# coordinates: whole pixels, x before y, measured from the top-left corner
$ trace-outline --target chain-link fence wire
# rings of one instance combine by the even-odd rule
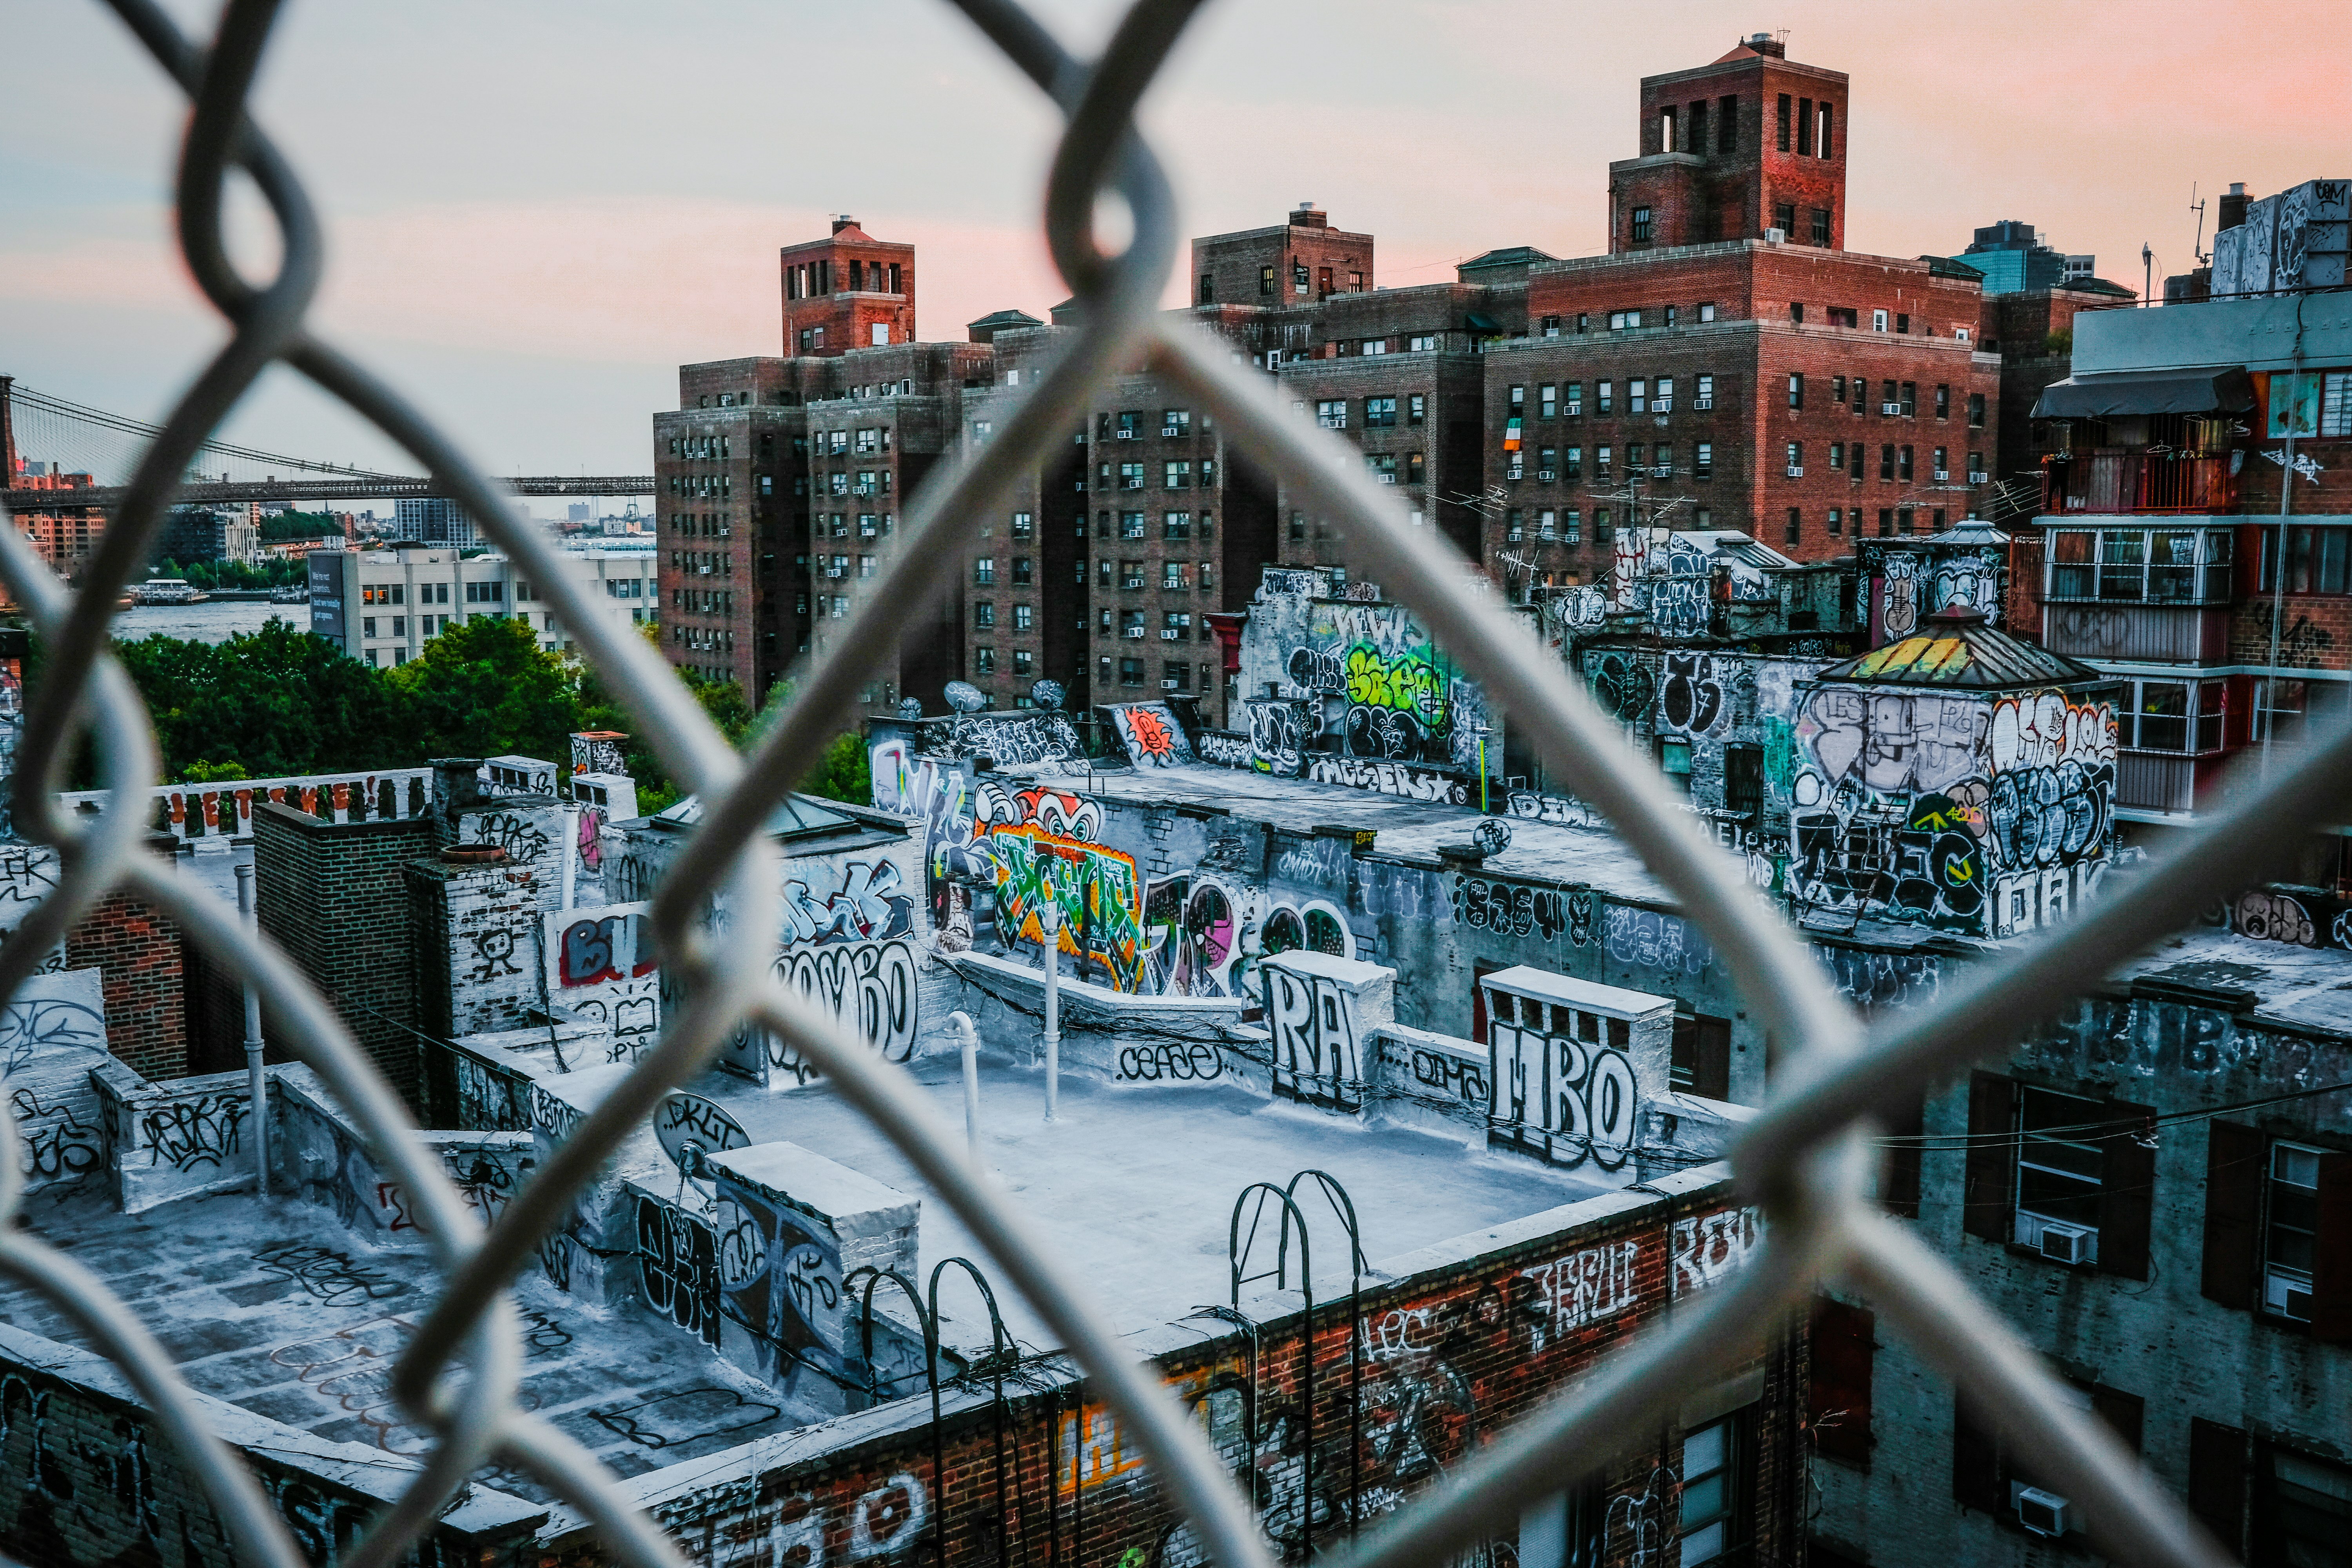
[[[198,47],[150,0],[108,0],[193,105],[177,172],[177,234],[191,272],[233,330],[149,448],[76,595],[60,588],[14,528],[0,528],[0,569],[50,647],[23,740],[16,820],[61,855],[58,884],[0,949],[1,996],[110,888],[156,904],[270,1005],[279,1047],[317,1071],[417,1205],[443,1289],[394,1368],[394,1394],[433,1438],[417,1476],[347,1555],[353,1568],[397,1561],[482,1465],[514,1466],[585,1515],[614,1555],[640,1568],[681,1563],[677,1549],[583,1447],[516,1404],[521,1341],[507,1288],[620,1142],[747,1022],[781,1034],[891,1137],[1082,1365],[1208,1553],[1226,1568],[1273,1568],[1273,1551],[1221,1460],[1015,1207],[961,1157],[961,1142],[908,1077],[771,977],[779,863],[761,822],[854,711],[854,695],[895,651],[904,608],[942,592],[970,529],[1010,498],[1113,374],[1139,362],[1201,402],[1236,447],[1285,480],[1297,503],[1340,522],[1348,561],[1414,611],[1530,739],[1548,768],[1608,816],[1727,963],[1749,1010],[1781,1047],[1776,1084],[1732,1157],[1742,1196],[1766,1214],[1766,1237],[1747,1269],[1612,1355],[1586,1384],[1545,1404],[1339,1555],[1349,1568],[1431,1563],[1515,1529],[1521,1508],[1590,1474],[1689,1394],[1746,1361],[1824,1280],[1863,1291],[1928,1361],[1982,1401],[2025,1458],[2081,1506],[2092,1542],[2115,1560],[2190,1566],[2227,1561],[2116,1438],[2077,1410],[2034,1355],[1930,1250],[1868,1204],[1870,1116],[2007,1045],[2250,878],[2339,806],[2352,739],[2340,733],[2223,813],[2052,942],[1975,969],[1930,1008],[1862,1026],[1802,944],[1465,561],[1365,474],[1356,451],[1296,417],[1222,338],[1158,309],[1179,239],[1172,190],[1132,117],[1199,0],[1137,0],[1096,62],[1079,61],[1013,0],[956,0],[961,9],[1066,116],[1046,188],[1045,233],[1078,305],[1076,331],[995,435],[917,491],[900,543],[831,656],[802,675],[790,705],[747,758],[730,750],[654,650],[601,612],[589,580],[422,415],[310,329],[306,314],[324,267],[323,234],[299,183],[245,107],[278,0],[230,0],[210,47]],[[653,900],[656,937],[685,998],[649,1050],[484,1231],[343,1023],[278,949],[142,851],[142,802],[158,769],[151,726],[106,641],[110,606],[141,564],[187,462],[263,369],[282,361],[390,434],[530,574],[672,773],[703,798],[703,819]],[[303,1561],[284,1522],[205,1420],[169,1356],[92,1274],[14,1224],[24,1185],[16,1158],[0,1159],[0,1271],[48,1299],[127,1376],[198,1475],[244,1561],[290,1568]],[[279,272],[258,287],[241,278],[222,249],[222,197],[232,169],[258,186],[282,233]],[[114,805],[91,824],[65,822],[54,804],[67,755],[92,735]],[[1134,238],[1115,256],[1097,245],[1093,218],[1106,192],[1128,205]],[[731,917],[714,931],[701,919],[708,892],[721,889]]]

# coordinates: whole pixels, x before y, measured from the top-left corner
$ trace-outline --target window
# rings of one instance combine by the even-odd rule
[[[1796,208],[1792,203],[1775,204],[1772,226],[1780,230],[1784,236],[1794,234]],[[1801,310],[1794,316],[1794,320],[1802,321]]]
[[[1894,331],[1899,335],[1908,335],[1910,319],[1907,313],[1898,312],[1895,317]]]
[[[1852,378],[1851,384],[1853,397],[1853,412],[1858,416],[1865,412],[1868,392],[1868,382],[1866,377],[1856,375]]]
[[[1434,352],[1442,349],[1442,341],[1438,335],[1430,334],[1410,336],[1408,340],[1408,352]]]
[[[375,617],[364,617],[362,621],[362,637],[373,637],[377,636]]]
[[[1701,442],[1695,446],[1692,477],[1697,479],[1706,479],[1712,478],[1712,443]]]
[[[1915,531],[1916,510],[1910,506],[1898,509],[1896,531],[1899,535],[1911,535]]]
[[[1640,414],[1648,412],[1648,381],[1644,378],[1634,378],[1628,382],[1628,413]]]
[[[1310,279],[1309,269],[1304,262],[1294,261],[1292,268],[1292,283],[1294,295],[1304,296],[1309,292]]]
[[[1192,486],[1192,464],[1190,460],[1171,459],[1163,462],[1163,489],[1171,490],[1188,489]]]
[[[1188,691],[1192,689],[1190,662],[1171,660],[1163,662],[1162,689]]]
[[[1414,394],[1407,396],[1407,425],[1413,426],[1424,426],[1426,419],[1426,395]]]
[[[2226,601],[2231,595],[2232,532],[2226,527],[2205,529],[2057,529],[2049,533],[2046,597],[2053,599],[2097,599],[2131,603],[2189,603]]]
[[[1596,447],[1594,457],[1594,465],[1598,476],[1604,480],[1608,478],[1612,461],[1612,450],[1611,447],[1604,445]]]
[[[1375,356],[1388,353],[1388,340],[1384,338],[1367,338],[1360,341],[1358,350],[1360,356]]]
[[[1123,539],[1142,539],[1145,535],[1145,513],[1139,511],[1125,511],[1120,514],[1119,537]]]
[[[1829,510],[1825,529],[1832,537],[1838,537],[1842,535],[1843,520],[1841,509],[1833,508]]]
[[[1518,542],[1523,541],[1525,536],[1524,515],[1522,509],[1513,508],[1507,510],[1506,542]]]
[[[2254,681],[2253,741],[2276,740],[2293,742],[2304,738],[2308,683],[2299,680],[2263,679]]]
[[[1027,556],[1016,556],[1012,559],[1012,581],[1014,585],[1025,586],[1032,584],[1034,578],[1034,560]],[[861,571],[861,575],[871,575],[870,571]],[[871,561],[872,557],[862,557],[863,561]]]
[[[1948,418],[1950,403],[1950,390],[1948,384],[1939,384],[1935,387],[1934,405],[1934,416],[1939,420]]]
[[[990,676],[995,672],[995,652],[992,647],[982,646],[973,648],[974,673],[982,676]]]
[[[1784,542],[1793,547],[1800,543],[1801,531],[1801,510],[1794,507],[1788,509],[1785,528]]]
[[[1871,1461],[1874,1315],[1871,1310],[1817,1295],[1812,1305],[1809,1340],[1811,1353],[1809,1426],[1818,1453],[1867,1469]]]
[[[1556,384],[1540,384],[1538,389],[1538,417],[1548,420],[1557,417],[1558,409],[1558,388]]]
[[[1654,740],[1655,755],[1658,766],[1669,784],[1688,795],[1691,786],[1692,757],[1691,742],[1688,737],[1660,734]]]
[[[1577,417],[1582,415],[1582,384],[1580,381],[1562,384],[1564,413],[1568,417]]]
[[[1752,1406],[1684,1435],[1678,1521],[1680,1561],[1686,1568],[1724,1559],[1745,1544],[1751,1511],[1748,1479],[1752,1467]]]
[[[1420,485],[1425,482],[1424,455],[1418,451],[1406,454],[1406,467],[1405,482],[1409,485]]]
[[[1013,626],[1015,630],[1028,630],[1034,628],[1034,606],[1026,603],[1020,603],[1013,606]]]
[[[1638,206],[1633,209],[1631,239],[1633,244],[1641,245],[1649,243],[1652,232],[1652,209],[1647,206]]]
[[[1901,384],[1901,393],[1899,400],[1901,417],[1916,417],[1916,384],[1906,381]]]
[[[978,628],[992,628],[995,625],[994,606],[992,601],[981,600],[973,603],[973,626]]]
[[[1198,581],[1200,589],[1203,592],[1213,592],[1215,586],[1215,575],[1213,563],[1206,561],[1200,563]]]
[[[1145,482],[1144,464],[1140,462],[1129,462],[1118,465],[1118,483],[1121,489],[1142,489]]]
[[[1944,482],[1949,479],[1947,448],[1939,447],[1933,449],[1932,477],[1937,482]]]
[[[1883,444],[1880,449],[1879,478],[1882,481],[1892,481],[1895,477],[1895,447]]]
[[[1317,423],[1321,427],[1328,429],[1344,429],[1348,427],[1348,401],[1344,399],[1327,399],[1317,402]]]
[[[1883,333],[1888,330],[1888,312],[1881,308],[1872,311],[1872,331]]]
[[[1810,237],[1811,245],[1818,247],[1830,247],[1832,231],[1831,214],[1828,209],[1813,208],[1810,212]]]
[[[1564,463],[1561,476],[1565,481],[1573,482],[1580,480],[1582,470],[1582,447],[1568,447],[1563,450]]]
[[[1911,481],[1915,476],[1914,447],[1908,444],[1899,447],[1898,479],[1903,481]]]
[[[1803,473],[1803,447],[1801,442],[1789,442],[1785,448],[1787,477],[1801,477]]]
[[[993,585],[996,580],[996,566],[993,557],[975,558],[973,580],[976,585],[985,586]]]
[[[1593,514],[1592,542],[1596,543],[1608,543],[1613,542],[1613,531],[1611,509],[1604,507],[1597,507]]]
[[[1596,383],[1596,401],[1598,413],[1603,416],[1613,413],[1613,383],[1605,380]]]
[[[2352,530],[2337,527],[2289,526],[2286,530],[2285,563],[2285,591],[2291,594],[2342,595],[2352,589]],[[2260,588],[2267,594],[2277,588],[2278,529],[2273,525],[2261,531]]]
[[[1548,509],[1538,512],[1538,538],[1544,541],[1555,541],[1558,537],[1558,514],[1556,510]]]
[[[1777,98],[1776,115],[1776,150],[1785,153],[1790,151],[1792,121],[1792,100],[1790,95],[1781,94]]]
[[[1208,304],[1214,302],[1213,277],[1210,274],[1201,274],[1199,279],[1198,303]]]
[[[1119,685],[1132,687],[1140,687],[1144,680],[1144,660],[1139,658],[1121,658],[1118,662]]]
[[[1968,425],[1973,428],[1981,428],[1985,422],[1985,395],[1972,392],[1968,398]]]
[[[1643,312],[1639,310],[1612,311],[1610,318],[1610,331],[1639,330],[1643,325]]]
[[[1192,515],[1185,511],[1170,511],[1163,514],[1163,541],[1179,541],[1189,540],[1192,535]]]
[[[1698,321],[1702,323],[1713,323],[1717,319],[1717,306],[1715,301],[1701,301],[1698,306]]]
[[[1261,268],[1259,275],[1258,292],[1261,296],[1273,296],[1276,291],[1276,269],[1272,265]]]
[[[1181,563],[1167,562],[1163,563],[1161,588],[1164,592],[1181,591],[1190,586],[1184,580],[1185,568]],[[1169,625],[1175,625],[1172,614]]]
[[[1191,415],[1188,409],[1176,408],[1163,410],[1161,417],[1161,436],[1166,437],[1182,437],[1189,436],[1191,428]]]
[[[1790,373],[1788,379],[1788,405],[1793,410],[1800,410],[1803,408],[1804,377],[1801,373]]]
[[[1841,442],[1832,442],[1829,450],[1829,467],[1832,472],[1843,471],[1844,468],[1845,443]]]
[[[1889,508],[1883,508],[1878,510],[1877,522],[1877,534],[1881,537],[1891,537],[1894,532],[1894,510]]]
[[[1145,563],[1135,560],[1125,560],[1120,563],[1120,583],[1123,589],[1131,590],[1139,590],[1145,587]]]
[[[1963,1224],[1968,1234],[2033,1250],[2056,1262],[2096,1266],[2104,1273],[2147,1279],[2155,1169],[2154,1111],[2147,1107],[2082,1098],[2018,1082],[2000,1075],[1978,1071],[1970,1079],[1968,1152],[1965,1158]],[[2015,910],[1996,908],[1993,928],[1998,932],[2016,929]]]
[[[1294,511],[1290,514],[1288,528],[1288,540],[1294,543],[1304,543],[1307,538],[1303,512]]]
[[[1369,396],[1365,400],[1364,423],[1367,427],[1392,427],[1396,425],[1397,399],[1393,395]]]
[[[1712,409],[1714,404],[1715,378],[1712,374],[1703,374],[1696,376],[1696,394],[1693,405],[1695,409],[1704,411]]]
[[[2053,1224],[2095,1233],[2100,1220],[2100,1193],[2105,1145],[2082,1136],[2099,1121],[2101,1106],[2095,1101],[2029,1087],[2020,1091],[2016,1240],[2021,1245],[2040,1248],[2044,1228]]]

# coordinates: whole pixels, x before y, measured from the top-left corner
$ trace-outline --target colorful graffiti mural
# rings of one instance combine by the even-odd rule
[[[999,937],[1007,946],[1045,942],[1042,910],[1049,898],[1059,910],[1058,952],[1078,960],[1083,972],[1093,966],[1115,990],[1139,991],[1143,973],[1143,902],[1141,879],[1132,857],[1082,839],[1057,837],[1036,824],[992,826],[988,841],[995,868],[996,918]]]
[[[1194,762],[1193,752],[1183,728],[1164,700],[1107,706],[1131,763],[1137,767],[1164,767]]]

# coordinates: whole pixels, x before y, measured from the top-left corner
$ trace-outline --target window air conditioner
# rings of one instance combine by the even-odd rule
[[[1168,425],[1161,427],[1161,436],[1169,437],[1178,437],[1182,434],[1181,427],[1174,425]]]
[[[1548,483],[1554,482],[1556,476],[1554,470],[1538,470],[1538,479],[1539,482]]]
[[[1507,478],[1513,479],[1519,479],[1523,478],[1524,471],[1522,467],[1515,465],[1507,469]]]
[[[1883,402],[1881,405],[1881,412],[1883,416],[1893,416],[1900,414],[1901,406],[1900,402]]]
[[[2041,1224],[2037,1247],[2043,1257],[2069,1265],[2087,1264],[2095,1260],[2097,1233],[2095,1229],[2043,1219]]]
[[[1654,414],[1666,414],[1671,412],[1674,401],[1670,396],[1653,399],[1651,410]]]
[[[1139,626],[1124,628],[1124,636],[1129,638],[1141,640],[1145,634],[1145,628]]]
[[[1692,405],[1693,409],[1696,411],[1705,411],[1711,410],[1714,401],[1711,397],[1702,396],[1694,399]]]
[[[1944,482],[1948,480],[1949,477],[1948,471],[1944,469],[1937,469],[1933,471],[1934,479],[1938,482]]]
[[[1971,471],[1967,476],[1969,484],[1983,484],[1988,482],[1989,476],[1985,471]]]
[[[1654,466],[1651,471],[1654,478],[1662,479],[1670,479],[1675,471],[1671,464]]]
[[[1136,433],[1133,429],[1122,428],[1116,432],[1116,438],[1124,440],[1135,438]]]
[[[2012,1502],[2021,1525],[2029,1531],[2052,1538],[2063,1537],[2070,1528],[2070,1502],[2066,1498],[2040,1489],[2020,1485],[2015,1488]]]
[[[1789,466],[1786,469],[1786,477],[1792,479],[1803,477],[1805,470],[1801,466]]]
[[[1582,413],[1582,406],[1580,402],[1570,402],[1565,405],[1565,416],[1570,417],[1580,417]]]
[[[1166,690],[1176,690],[1180,683],[1172,678],[1164,678],[1160,683],[1162,689]]]
[[[1161,639],[1168,641],[1179,640],[1180,635],[1179,630],[1172,628],[1163,628],[1160,633]]]

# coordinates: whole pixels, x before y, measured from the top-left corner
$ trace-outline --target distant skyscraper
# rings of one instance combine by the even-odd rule
[[[573,502],[568,506],[568,521],[573,523],[587,523],[593,521],[593,505],[588,502]]]
[[[473,520],[454,502],[445,498],[399,499],[396,503],[396,540],[403,542],[472,547],[478,543],[478,531]]]

